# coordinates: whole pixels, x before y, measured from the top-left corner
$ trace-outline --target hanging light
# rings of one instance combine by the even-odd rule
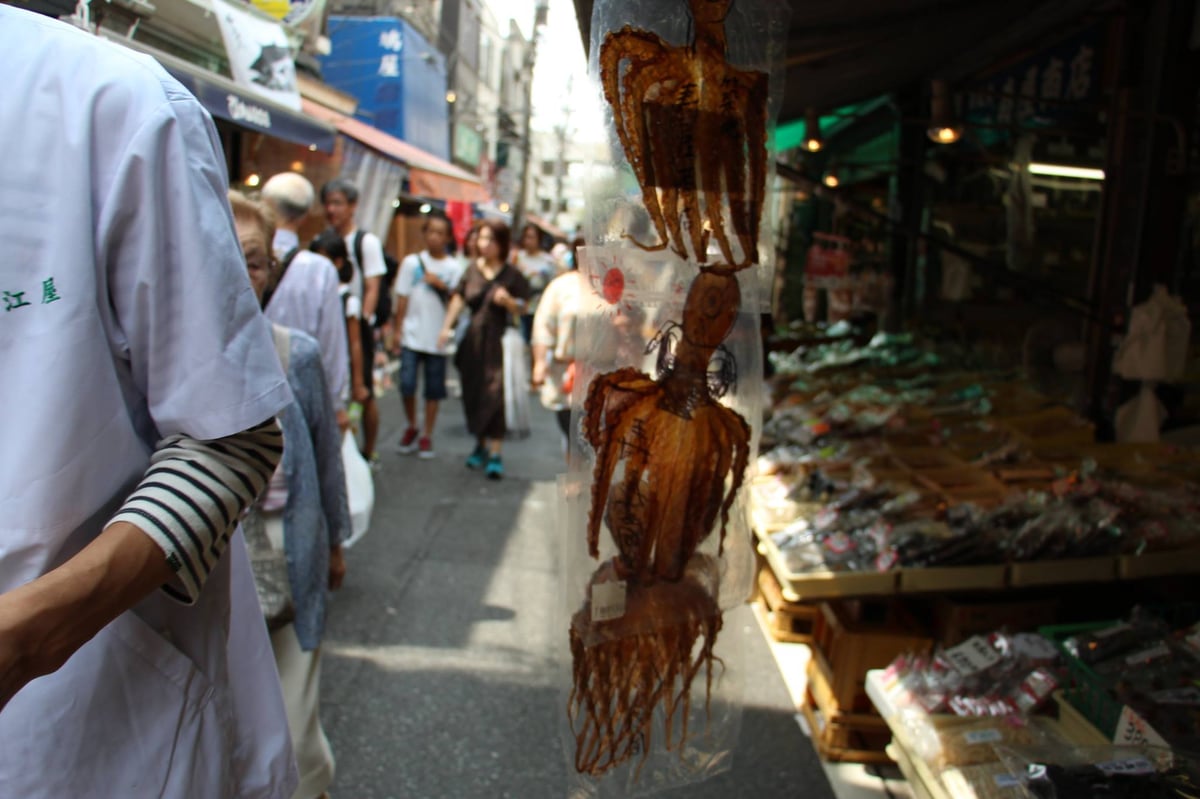
[[[820,129],[819,116],[815,108],[808,108],[805,115],[805,134],[803,143],[806,150],[812,153],[818,152],[823,148],[824,144]]]
[[[956,120],[953,107],[953,99],[950,93],[949,86],[945,80],[936,79],[931,82],[931,122],[927,132],[929,139],[938,144],[952,144],[960,140],[964,129]]]
[[[261,177],[257,173],[253,173],[245,178],[244,183],[247,187],[254,188],[259,186],[261,182]]]
[[[825,186],[829,188],[837,188],[841,182],[835,167],[831,165],[821,180]]]
[[[457,100],[457,96],[456,92],[452,90],[447,90],[445,97],[447,103],[454,104]]]
[[[419,212],[422,214],[427,214],[431,213],[433,209],[431,203],[423,203],[419,208]]]

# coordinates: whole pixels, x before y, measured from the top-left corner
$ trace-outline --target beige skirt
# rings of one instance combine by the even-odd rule
[[[327,790],[334,777],[334,759],[330,745],[321,725],[319,716],[320,650],[304,651],[301,647],[293,624],[289,624],[271,633],[271,641],[279,675],[300,782],[292,799],[315,799]],[[266,516],[265,531],[275,546],[282,548],[282,519],[277,517]]]

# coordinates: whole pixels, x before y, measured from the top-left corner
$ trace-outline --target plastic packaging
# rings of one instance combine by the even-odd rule
[[[763,395],[761,322],[767,276],[771,276],[771,121],[778,96],[786,6],[766,0],[694,0],[672,4],[598,0],[592,12],[591,67],[605,94],[613,167],[596,169],[588,192],[587,247],[579,251],[585,290],[578,312],[573,421],[583,440],[572,442],[573,473],[567,483],[566,601],[572,666],[563,728],[571,796],[639,795],[699,781],[728,768],[740,723],[739,639],[723,629],[724,610],[744,602],[754,579],[746,500],[758,443]]]
[[[997,746],[996,750],[1011,775],[1020,781],[1029,795],[1038,799],[1092,799],[1097,796],[1115,799],[1178,799],[1196,795],[1196,786],[1200,784],[1200,770],[1195,759],[1166,749],[1138,746],[1103,746],[1081,747],[1061,744],[1035,746]]]

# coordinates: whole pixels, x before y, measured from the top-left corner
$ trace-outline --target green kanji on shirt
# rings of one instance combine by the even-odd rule
[[[61,299],[56,289],[53,276],[43,281],[43,295],[42,304],[48,304]]]
[[[18,292],[4,291],[1,295],[5,303],[5,311],[10,312],[18,308],[30,305],[28,301],[24,300],[24,291]]]

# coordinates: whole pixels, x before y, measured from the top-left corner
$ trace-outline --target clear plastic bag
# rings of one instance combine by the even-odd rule
[[[566,599],[572,666],[564,727],[572,796],[640,795],[704,779],[727,768],[740,724],[741,674],[737,636],[723,629],[724,611],[745,602],[755,574],[746,503],[759,435],[763,396],[760,311],[766,304],[765,277],[771,274],[771,120],[777,102],[786,6],[766,0],[661,4],[597,0],[592,18],[592,72],[604,89],[612,165],[596,165],[588,190],[587,247],[579,251],[584,289],[577,318],[576,378],[571,407],[580,439],[571,443],[572,472],[564,483]]]

